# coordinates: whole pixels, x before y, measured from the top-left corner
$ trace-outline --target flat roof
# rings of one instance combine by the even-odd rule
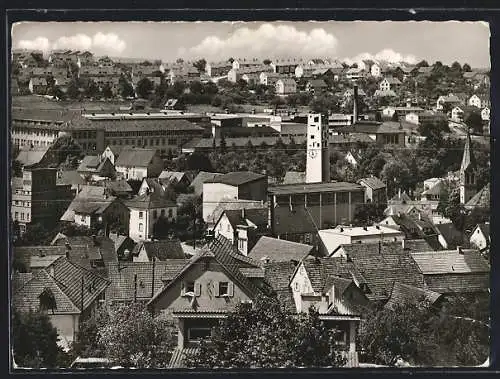
[[[359,191],[364,191],[364,187],[360,185],[355,183],[341,182],[329,182],[327,183],[314,183],[294,184],[273,186],[268,188],[268,193],[275,195],[302,194],[306,193],[329,192],[336,192]]]

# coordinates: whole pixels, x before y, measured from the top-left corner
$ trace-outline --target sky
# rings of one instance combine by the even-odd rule
[[[46,52],[56,49],[88,50],[99,56],[158,59],[168,62],[180,58],[187,60],[204,58],[208,61],[221,61],[230,58],[270,58],[303,57],[333,58],[355,62],[361,59],[380,59],[394,62],[405,61],[412,64],[424,59],[431,63],[440,60],[444,65],[454,62],[467,63],[473,67],[490,67],[489,40],[490,34],[488,24],[484,22],[463,22],[449,21],[445,22],[415,21],[396,22],[360,21],[329,21],[325,22],[26,22],[15,24],[12,29],[12,48],[40,49]]]

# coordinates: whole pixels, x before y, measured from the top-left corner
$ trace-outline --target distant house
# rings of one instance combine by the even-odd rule
[[[429,218],[419,214],[419,217],[415,217],[404,213],[399,213],[399,214],[387,216],[387,217],[378,223],[380,225],[399,228],[404,233],[407,240],[421,239],[425,239],[434,249],[442,247],[438,245],[438,238],[436,229]]]
[[[382,181],[376,177],[372,176],[371,177],[363,178],[357,182],[365,188],[365,202],[369,202],[379,204],[383,204],[387,202],[386,189],[386,184]]]
[[[393,91],[398,89],[401,85],[401,83],[398,78],[392,77],[385,77],[379,84],[379,89],[384,92],[393,90]]]
[[[160,174],[158,178],[162,181],[167,181],[173,184],[177,185],[181,185],[187,187],[191,184],[191,181],[189,177],[185,172],[171,171],[163,170]]]
[[[108,158],[104,158],[98,155],[88,155],[84,157],[77,170],[80,175],[85,178],[89,180],[94,181],[101,180],[105,178],[109,178],[114,179],[116,176],[116,171],[114,166]]]
[[[281,95],[287,95],[296,93],[297,88],[295,80],[291,78],[283,78],[276,81],[275,86],[276,90],[276,94]]]
[[[280,78],[280,74],[275,73],[271,72],[264,72],[260,73],[259,78],[260,84],[268,86],[274,86],[279,78]]]
[[[40,311],[48,315],[51,323],[57,330],[59,339],[58,343],[63,349],[68,350],[77,337],[79,329],[79,323],[81,319],[89,316],[105,298],[105,291],[110,282],[98,275],[78,265],[71,263],[66,257],[60,256],[53,263],[31,275],[24,280],[24,284],[13,291],[12,302],[14,309],[23,313]],[[14,282],[18,274],[14,274]]]
[[[391,89],[392,90],[385,90],[377,89],[374,93],[374,97],[380,97],[378,98],[389,97],[397,97],[397,95],[395,91]]]
[[[38,94],[43,95],[47,93],[48,86],[46,78],[42,77],[32,77],[29,82],[28,86],[29,90],[32,94]]]
[[[488,107],[486,107],[481,110],[481,117],[483,121],[490,121],[490,108]]]
[[[232,64],[228,61],[223,61],[221,62],[208,62],[206,65],[205,70],[209,77],[216,77],[227,76],[228,72],[232,69]]]
[[[469,106],[473,106],[478,108],[482,108],[482,103],[481,99],[478,95],[474,94],[468,99],[468,104]]]
[[[232,172],[204,181],[203,186],[203,219],[206,221],[220,202],[229,202],[240,199],[247,200],[266,201],[267,197],[267,176],[251,172],[242,171],[240,172]]]
[[[120,153],[116,161],[115,166],[117,173],[127,179],[141,180],[147,177],[156,177],[163,171],[163,162],[156,149],[149,149],[130,147],[125,147]]]
[[[431,305],[436,306],[444,297],[440,293],[424,288],[420,288],[398,282],[394,282],[390,297],[384,306],[389,309],[394,309],[395,306],[399,305],[403,302],[416,304],[423,299]]]
[[[473,106],[469,106],[459,105],[460,106],[455,106],[451,111],[451,119],[456,122],[464,122],[470,114],[474,113],[479,114],[480,114],[480,109]]]
[[[306,258],[313,251],[314,247],[310,245],[274,238],[266,236],[261,236],[260,238],[248,254],[249,257],[262,263],[273,262],[283,262],[295,260],[295,261],[299,262]]]
[[[255,208],[236,210],[225,210],[221,215],[215,224],[214,229],[215,235],[222,235],[237,247],[239,252],[245,255],[253,248],[260,236],[267,232],[268,218],[268,210],[266,206],[259,208]]]
[[[447,122],[447,116],[442,113],[427,111],[422,112],[411,112],[405,115],[405,121],[412,124],[419,125],[427,123],[430,124],[435,124],[443,122]]]
[[[437,231],[438,235],[438,240],[442,248],[447,249],[452,249],[458,246],[462,246],[465,240],[465,236],[462,232],[457,229],[453,223],[450,222],[446,223],[439,223],[434,226]]]
[[[490,183],[488,183],[479,191],[465,204],[465,208],[469,210],[477,209],[488,210],[490,209],[491,198]]]
[[[325,91],[328,87],[324,80],[320,79],[314,79],[309,81],[306,85],[306,91],[316,94],[320,93]]]
[[[131,254],[133,258],[133,262],[152,262],[153,260],[160,261],[164,261],[172,259],[186,259],[186,258],[179,240],[162,240],[156,241],[142,241],[138,243],[132,251]]]
[[[107,146],[101,155],[104,159],[105,158],[109,159],[112,164],[115,165],[115,162],[119,154],[119,151],[122,149],[117,148],[119,147],[115,145],[113,146]]]
[[[241,79],[245,81],[246,83],[250,85],[254,85],[260,82],[260,77],[258,73],[250,72],[242,75],[241,74]]]
[[[292,58],[288,59],[273,59],[270,65],[273,68],[274,72],[283,75],[293,75],[295,72],[296,67],[301,63],[302,63],[302,59],[297,59]]]
[[[476,250],[464,250],[458,247],[457,249],[437,252],[422,252],[410,253],[424,277],[426,287],[431,290],[442,294],[471,293],[485,292],[489,290],[490,286],[490,267],[487,260]]]
[[[450,94],[446,96],[440,96],[437,100],[436,106],[436,110],[440,110],[440,111],[444,110],[444,106],[451,108],[455,106],[459,105],[462,103],[460,99],[456,96],[452,94]]]
[[[469,239],[470,243],[481,251],[489,247],[491,242],[490,231],[490,226],[489,222],[485,222],[487,223],[482,223],[477,225],[473,230],[471,234]]]

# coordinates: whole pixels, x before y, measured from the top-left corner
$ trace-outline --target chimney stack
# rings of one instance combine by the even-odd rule
[[[354,85],[353,94],[353,122],[351,123],[355,124],[357,122],[358,118],[358,88],[357,84]]]

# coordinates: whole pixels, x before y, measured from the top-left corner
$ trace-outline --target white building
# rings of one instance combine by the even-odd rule
[[[490,121],[490,108],[488,107],[486,107],[481,110],[481,117],[483,121]]]
[[[370,69],[371,76],[376,77],[380,77],[381,75],[381,69],[379,65],[375,63],[375,64],[372,65]]]
[[[321,248],[326,255],[335,257],[340,255],[340,253],[336,254],[336,252],[339,246],[345,244],[391,242],[404,241],[405,235],[402,231],[392,228],[383,226],[349,227],[339,225],[332,229],[323,229],[318,232],[321,243]]]
[[[487,222],[482,224],[478,224],[472,232],[470,238],[470,243],[474,246],[481,250],[485,249],[485,248],[489,247],[491,241],[490,236],[490,226],[489,222]]]
[[[279,78],[280,78],[280,75],[276,73],[272,72],[261,72],[259,76],[259,80],[260,84],[268,86],[274,86]]]
[[[290,78],[283,78],[278,80],[277,79],[275,86],[276,90],[276,94],[281,95],[285,95],[292,94],[296,93],[297,89],[296,81]]]
[[[120,153],[116,161],[115,166],[117,174],[121,175],[125,180],[141,180],[148,177],[157,177],[162,172],[164,164],[156,149],[149,149],[130,147],[125,147]]]
[[[330,171],[329,148],[328,138],[329,132],[328,120],[320,114],[308,114],[307,142],[306,175],[306,183],[311,183],[330,182]]]
[[[469,106],[474,106],[478,108],[481,108],[482,106],[482,102],[480,97],[475,94],[469,98],[468,103]]]

